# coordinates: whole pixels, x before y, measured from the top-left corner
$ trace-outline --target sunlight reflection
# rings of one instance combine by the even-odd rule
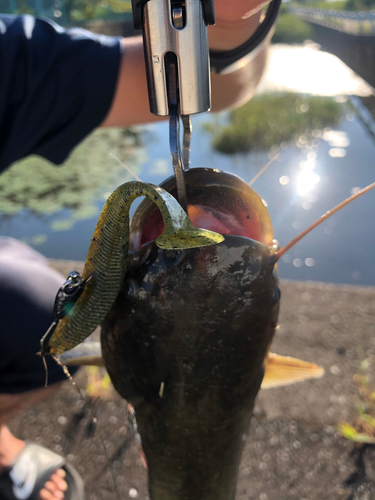
[[[313,267],[315,264],[315,260],[312,258],[306,258],[305,261],[305,265],[309,267]]]
[[[331,148],[328,153],[330,157],[335,158],[342,158],[346,156],[346,150],[342,148]]]
[[[276,44],[270,47],[267,67],[258,89],[257,93],[270,92],[279,92],[288,91],[306,93],[317,95],[356,95],[367,96],[373,94],[370,86],[334,55],[318,50],[317,45],[293,46]]]
[[[298,268],[303,266],[303,261],[299,258],[297,258],[293,260],[293,265]]]
[[[338,148],[345,148],[349,146],[350,144],[350,140],[346,132],[327,129],[325,129],[323,135],[323,140],[329,143],[330,146]]]
[[[305,198],[308,202],[313,203],[317,202],[319,200],[319,196],[315,193],[308,193]]]
[[[300,164],[300,168],[303,170],[307,171],[311,171],[315,168],[316,162],[313,160],[309,160],[305,161],[302,161]]]
[[[312,205],[312,203],[305,200],[304,200],[302,204],[302,208],[305,210],[307,210],[311,209]]]
[[[348,101],[346,100],[348,100],[346,96],[342,96],[343,95],[339,96],[336,96],[335,101],[339,103],[344,103]]]
[[[320,180],[320,176],[312,172],[307,170],[303,170],[298,176],[296,181],[297,193],[298,195],[302,196],[306,195],[309,191],[311,191]]]
[[[287,176],[282,176],[281,178],[280,176],[279,182],[281,185],[285,185],[289,183],[289,177]]]

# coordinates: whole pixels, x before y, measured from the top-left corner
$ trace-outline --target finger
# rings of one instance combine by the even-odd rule
[[[51,476],[50,481],[51,481],[57,486],[59,490],[64,491],[66,491],[67,487],[67,484],[65,480],[66,472],[62,469],[60,469],[57,471]]]
[[[57,475],[59,477],[64,478],[66,475],[66,471],[63,469],[59,469],[52,475]]]
[[[45,488],[44,488],[40,491],[39,498],[41,500],[63,500],[64,496],[64,494],[62,491],[58,490],[57,490],[55,494],[50,491],[49,489]],[[46,487],[49,482],[48,481],[45,485]]]
[[[49,480],[45,483],[43,490],[47,492],[47,496],[49,495],[54,499],[60,499],[62,500],[64,497],[64,493],[58,486],[54,481]]]

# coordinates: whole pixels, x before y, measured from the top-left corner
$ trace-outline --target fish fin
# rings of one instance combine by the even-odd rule
[[[324,369],[318,365],[300,360],[296,358],[269,353],[266,362],[266,368],[261,387],[263,389],[283,386],[310,379],[323,377]]]
[[[101,348],[100,342],[83,342],[72,349],[65,352],[61,354],[60,359],[61,363],[67,366],[79,366],[83,365],[90,366],[104,366],[104,362],[102,357]]]

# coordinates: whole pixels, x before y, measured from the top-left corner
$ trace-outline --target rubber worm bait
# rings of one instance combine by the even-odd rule
[[[87,338],[104,319],[118,295],[127,269],[129,246],[129,212],[132,202],[139,197],[146,196],[157,205],[162,215],[165,227],[164,233],[156,239],[157,246],[163,249],[181,249],[201,247],[219,243],[225,239],[222,235],[203,229],[196,229],[184,211],[175,198],[163,189],[153,185],[135,181],[123,184],[113,192],[104,206],[96,227],[86,261],[82,277],[83,282],[87,282],[83,291],[70,311],[58,323],[49,340],[46,352],[57,355],[73,348]]]

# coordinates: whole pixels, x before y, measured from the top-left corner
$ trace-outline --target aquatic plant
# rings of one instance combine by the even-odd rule
[[[96,130],[77,147],[61,167],[57,167],[49,162],[37,156],[31,156],[14,164],[0,176],[0,214],[8,216],[14,215],[25,209],[39,215],[50,215],[64,209],[73,211],[75,220],[91,217],[96,214],[97,208],[94,203],[100,196],[104,196],[106,192],[111,192],[116,185],[129,179],[129,175],[124,168],[110,156],[110,152],[117,156],[135,171],[139,169],[142,159],[141,141],[137,131],[129,129]],[[57,227],[54,229],[65,229],[65,227]]]
[[[302,135],[311,136],[313,131],[334,125],[341,119],[341,105],[331,97],[311,96],[310,97],[293,93],[283,93],[281,94],[264,94],[255,96],[252,100],[243,106],[230,112],[227,123],[223,125],[217,124],[205,124],[205,128],[212,136],[212,145],[216,151],[226,154],[246,153],[254,149],[261,150],[266,150],[275,145],[279,145],[283,142],[293,143]]]

